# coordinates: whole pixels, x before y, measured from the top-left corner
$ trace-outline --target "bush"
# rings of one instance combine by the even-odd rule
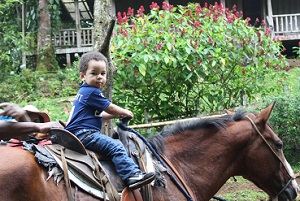
[[[300,137],[299,133],[300,127],[300,117],[299,113],[300,109],[300,100],[299,96],[300,86],[300,68],[295,68],[289,71],[289,78],[283,81],[284,90],[279,93],[271,93],[267,96],[264,96],[259,99],[259,103],[263,103],[256,106],[252,106],[247,109],[251,110],[260,111],[268,106],[271,102],[276,101],[270,120],[271,125],[273,126],[275,131],[283,141],[285,144],[285,149],[292,152],[300,150]],[[274,84],[270,81],[268,84],[276,85],[276,81]]]
[[[115,76],[114,101],[134,111],[137,123],[141,123],[148,116],[159,121],[182,118],[229,108],[241,105],[245,96],[249,102],[254,100],[256,92],[267,94],[281,89],[282,85],[266,87],[265,78],[266,74],[273,74],[273,80],[281,79],[285,71],[276,71],[282,69],[288,65],[281,51],[283,47],[281,43],[273,40],[270,36],[271,32],[267,27],[254,27],[249,24],[249,19],[244,20],[241,13],[234,10],[226,9],[220,4],[200,6],[200,4],[190,3],[186,7],[181,6],[175,7],[163,1],[162,9],[155,3],[151,4],[150,14],[144,14],[144,7],[140,8],[135,16],[130,8],[126,14],[118,13],[118,24],[115,29],[117,34],[112,38],[112,55],[118,69]]]
[[[38,99],[49,98],[49,97],[53,98],[73,96],[76,95],[77,92],[81,83],[80,79],[78,77],[78,70],[76,65],[76,67],[64,69],[60,69],[56,72],[43,73],[29,69],[23,69],[19,74],[12,71],[3,82],[1,82],[0,94],[2,94],[0,98],[0,102],[11,102],[18,103],[24,101],[30,102]]]

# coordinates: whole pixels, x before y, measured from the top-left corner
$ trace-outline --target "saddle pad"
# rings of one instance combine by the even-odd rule
[[[109,196],[97,187],[93,185],[89,182],[85,182],[81,175],[76,174],[72,171],[69,168],[68,173],[70,180],[80,187],[80,188],[94,196],[99,198],[109,200]],[[53,152],[49,150],[49,149],[46,144],[46,148],[56,161],[62,170],[63,168],[63,166],[61,161],[57,155]]]
[[[93,185],[99,186],[99,182],[95,179],[93,172],[95,170],[95,166],[90,156],[79,153],[78,152],[67,149],[66,148],[64,154],[67,161],[68,165],[72,172],[72,174],[76,174],[78,178],[81,178],[81,180],[88,180],[88,181],[93,183]],[[111,161],[106,160],[102,161],[102,160],[98,162],[100,162],[102,167],[103,167],[108,174],[111,179],[111,181],[116,188],[118,192],[120,192],[125,188],[124,184],[122,180],[116,171],[114,165]],[[47,150],[56,156],[60,159],[61,157],[60,151],[62,146],[57,144],[52,144],[54,145],[46,145]]]

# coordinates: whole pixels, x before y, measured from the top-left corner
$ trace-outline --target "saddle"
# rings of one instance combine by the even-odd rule
[[[125,185],[117,173],[111,160],[97,153],[95,153],[85,148],[78,138],[67,130],[55,128],[50,130],[51,139],[53,144],[51,145],[45,145],[45,147],[63,171],[66,184],[66,189],[69,196],[71,196],[70,189],[70,181],[72,181],[82,189],[96,197],[106,200],[115,201],[125,200],[132,201],[152,200],[151,186],[149,185],[141,189],[141,194],[138,189],[133,191],[129,190]],[[143,171],[154,171],[154,169],[150,154],[146,150],[145,144],[132,133],[128,133],[120,129],[119,129],[113,134],[117,135],[129,154]]]

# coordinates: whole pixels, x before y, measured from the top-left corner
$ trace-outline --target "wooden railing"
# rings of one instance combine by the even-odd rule
[[[272,16],[273,24],[273,30],[275,35],[282,35],[287,34],[298,33],[299,35],[300,29],[300,14],[287,14],[283,15],[274,15]]]
[[[81,28],[79,33],[76,32],[76,29],[61,29],[58,34],[53,37],[53,45],[57,47],[58,48],[68,48],[76,47],[81,48],[79,47],[93,46],[93,28]]]

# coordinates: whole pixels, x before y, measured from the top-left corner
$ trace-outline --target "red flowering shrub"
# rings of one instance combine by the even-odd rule
[[[283,69],[287,64],[284,57],[280,54],[282,47],[281,43],[271,39],[270,32],[264,27],[255,27],[248,24],[250,19],[243,20],[241,12],[224,8],[222,4],[209,5],[205,3],[203,7],[199,4],[191,3],[186,6],[175,7],[165,2],[160,6],[155,3],[150,4],[151,12],[145,15],[143,6],[134,15],[131,7],[127,13],[118,14],[118,23],[115,29],[115,34],[112,40],[112,52],[113,60],[118,68],[115,78],[115,87],[114,100],[125,105],[135,111],[137,121],[142,121],[145,110],[152,117],[158,117],[162,119],[174,119],[223,109],[241,105],[241,96],[246,96],[249,102],[257,92],[267,93],[269,89],[265,87],[264,78],[266,74],[270,74],[275,69]]]

